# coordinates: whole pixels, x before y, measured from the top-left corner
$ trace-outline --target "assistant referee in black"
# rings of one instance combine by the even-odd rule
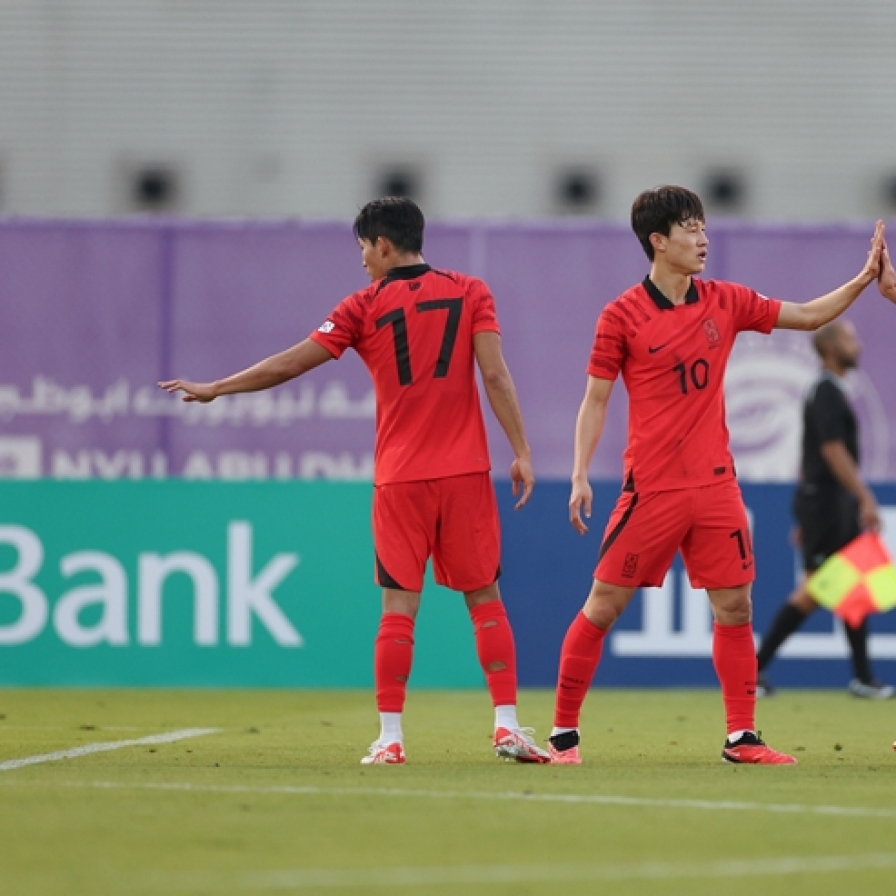
[[[822,374],[808,394],[804,405],[801,474],[793,505],[805,577],[780,608],[762,641],[758,656],[759,677],[756,695],[769,697],[774,691],[763,672],[784,642],[819,606],[806,589],[806,579],[831,555],[845,546],[864,530],[878,532],[881,524],[876,498],[862,478],[859,468],[859,430],[857,418],[847,394],[844,375],[857,366],[861,351],[861,345],[851,322],[838,319],[817,330],[813,337],[813,345],[821,360]],[[851,653],[854,676],[849,684],[849,692],[858,697],[882,699],[894,696],[894,688],[880,683],[873,676],[868,653],[867,622],[863,621],[858,627],[844,626]]]

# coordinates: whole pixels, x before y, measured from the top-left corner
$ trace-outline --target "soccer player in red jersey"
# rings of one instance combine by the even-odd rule
[[[430,268],[422,256],[424,216],[408,198],[386,198],[366,204],[353,223],[371,285],[344,299],[321,326],[305,340],[238,373],[210,384],[175,380],[158,384],[169,392],[184,391],[184,401],[210,401],[221,395],[266,389],[298,377],[354,347],[371,373],[377,401],[373,514],[376,580],[383,590],[383,609],[374,655],[376,698],[381,720],[381,732],[362,764],[404,764],[402,718],[426,562],[432,556],[436,582],[463,593],[471,616],[478,655],[495,708],[494,750],[498,756],[523,762],[548,762],[549,756],[517,722],[515,642],[496,581],[500,574],[500,531],[485,429],[474,372],[478,365],[488,400],[516,455],[510,470],[518,510],[528,501],[534,485],[531,455],[513,381],[504,360],[494,300],[485,282],[467,275]]]
[[[737,334],[748,329],[768,334],[773,328],[813,330],[843,313],[880,272],[884,226],[878,222],[865,265],[854,279],[825,295],[800,305],[767,298],[740,284],[696,279],[704,267],[709,246],[700,197],[682,187],[664,186],[639,195],[632,206],[632,227],[651,263],[650,275],[606,306],[598,318],[585,395],[577,419],[569,514],[572,525],[583,534],[593,505],[587,470],[599,441],[613,384],[621,373],[629,398],[629,426],[622,491],[606,527],[590,594],[568,630],[561,649],[554,724],[549,747],[554,763],[579,764],[579,713],[600,659],[604,638],[639,587],[659,586],[680,549],[692,586],[706,588],[714,615],[713,663],[721,685],[728,727],[722,758],[733,763],[790,764],[796,760],[765,745],[755,730],[756,662],[751,618],[754,565],[749,527],[729,448],[723,391],[726,364]]]

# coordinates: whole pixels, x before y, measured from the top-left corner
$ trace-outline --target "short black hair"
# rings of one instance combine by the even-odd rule
[[[650,242],[650,235],[656,232],[669,237],[673,224],[683,224],[690,220],[705,221],[705,215],[701,199],[693,192],[681,186],[664,185],[643,192],[635,199],[631,212],[631,226],[650,261],[654,261],[654,249]]]
[[[381,236],[387,238],[400,252],[418,253],[422,252],[425,221],[421,210],[411,199],[404,197],[385,197],[367,203],[361,210],[354,221],[353,230],[357,239],[369,241],[372,245]]]

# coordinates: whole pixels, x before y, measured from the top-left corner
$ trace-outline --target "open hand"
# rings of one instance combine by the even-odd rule
[[[213,383],[198,383],[176,379],[168,381],[159,382],[158,386],[169,393],[183,392],[182,400],[186,402],[197,402],[206,403],[212,401],[216,396]]]
[[[881,294],[896,305],[896,271],[891,260],[886,242],[884,242],[882,247],[880,272],[878,278],[878,283]]]
[[[514,509],[519,511],[528,501],[534,488],[535,479],[531,461],[526,458],[516,458],[512,463],[510,471],[512,483],[512,491],[515,496],[520,495]]]
[[[589,482],[585,481],[579,482],[574,479],[569,504],[569,512],[570,522],[579,534],[584,534],[588,531],[588,527],[583,518],[590,518],[592,510],[593,492]]]
[[[871,245],[864,268],[859,275],[859,279],[865,283],[866,285],[880,277],[882,270],[882,258],[885,245],[884,236],[885,228],[882,221],[878,219],[871,241]]]

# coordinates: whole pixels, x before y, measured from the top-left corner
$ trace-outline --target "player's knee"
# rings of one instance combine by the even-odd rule
[[[471,611],[478,607],[500,600],[500,592],[496,582],[489,585],[484,588],[464,593],[464,597],[468,608]]]
[[[589,600],[586,604],[582,611],[586,618],[593,624],[602,629],[607,629],[611,628],[621,614],[621,611],[611,603],[605,603]]]
[[[630,600],[634,590],[605,584],[596,580],[583,608],[583,614],[595,625],[604,629],[610,629],[622,613]]]
[[[720,625],[729,626],[746,625],[752,621],[752,604],[748,597],[746,601],[740,602],[729,601],[723,604],[713,603],[713,611],[715,619]]]

